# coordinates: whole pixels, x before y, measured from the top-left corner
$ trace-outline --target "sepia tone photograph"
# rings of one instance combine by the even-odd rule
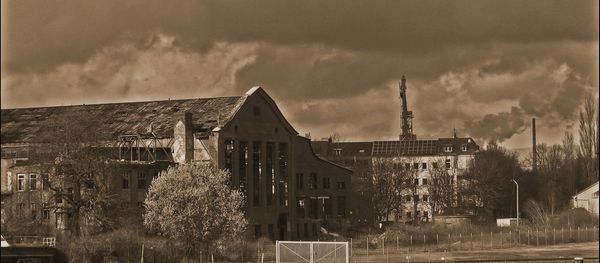
[[[265,0],[127,0],[1,0],[1,239],[0,262],[22,263],[105,262],[184,263],[245,262],[254,263],[599,262],[599,11],[598,0],[466,0],[446,1],[424,0],[323,1]]]

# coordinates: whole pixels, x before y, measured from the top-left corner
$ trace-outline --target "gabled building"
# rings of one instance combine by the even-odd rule
[[[351,181],[351,170],[318,157],[313,153],[309,140],[301,136],[284,117],[271,97],[261,87],[254,87],[242,96],[158,101],[14,109],[2,109],[2,128],[1,132],[2,168],[3,220],[6,215],[11,218],[28,217],[43,225],[58,229],[66,228],[65,221],[69,215],[48,211],[44,204],[50,203],[51,191],[44,185],[43,174],[28,159],[28,149],[44,146],[36,141],[36,137],[45,125],[65,115],[84,111],[97,115],[98,133],[108,134],[109,139],[98,143],[110,150],[114,159],[120,163],[119,174],[115,174],[110,187],[118,195],[122,210],[135,210],[135,215],[141,216],[145,195],[152,178],[167,167],[186,162],[206,162],[231,172],[232,186],[239,189],[246,195],[246,212],[250,225],[249,230],[255,237],[266,236],[279,240],[300,239],[317,239],[322,224],[339,223],[349,215],[349,196]]]

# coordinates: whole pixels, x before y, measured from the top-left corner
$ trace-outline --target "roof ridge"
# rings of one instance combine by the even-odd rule
[[[96,103],[88,104],[61,105],[42,106],[36,107],[27,107],[5,108],[1,108],[1,110],[30,110],[34,109],[53,108],[66,108],[70,107],[91,106],[113,105],[124,104],[136,104],[156,102],[164,102],[171,101],[175,102],[184,101],[203,100],[216,99],[223,99],[234,98],[238,99],[243,96],[218,96],[216,97],[193,98],[179,99],[154,100],[140,101],[136,101],[114,102]]]

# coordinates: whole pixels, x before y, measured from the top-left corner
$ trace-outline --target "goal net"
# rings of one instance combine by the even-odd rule
[[[348,242],[322,242],[300,241],[276,241],[276,262],[279,263],[349,263],[349,246]]]

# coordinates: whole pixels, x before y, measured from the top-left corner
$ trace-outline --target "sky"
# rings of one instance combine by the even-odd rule
[[[577,134],[578,113],[584,99],[590,97],[598,98],[598,1],[556,1],[552,0],[504,1],[394,1],[314,0],[292,1],[175,0],[171,1],[139,0],[116,0],[94,1],[66,0],[40,1],[2,1],[1,108],[45,106],[241,95],[254,86],[261,86],[272,96],[285,116],[301,134],[310,133],[312,138],[320,139],[335,134],[344,141],[397,139],[400,132],[400,105],[397,82],[406,75],[408,106],[414,115],[413,126],[418,139],[451,137],[455,128],[459,137],[473,137],[481,145],[493,139],[510,148],[522,148],[531,146],[530,118],[536,117],[538,142],[552,144],[560,142],[566,130]]]

